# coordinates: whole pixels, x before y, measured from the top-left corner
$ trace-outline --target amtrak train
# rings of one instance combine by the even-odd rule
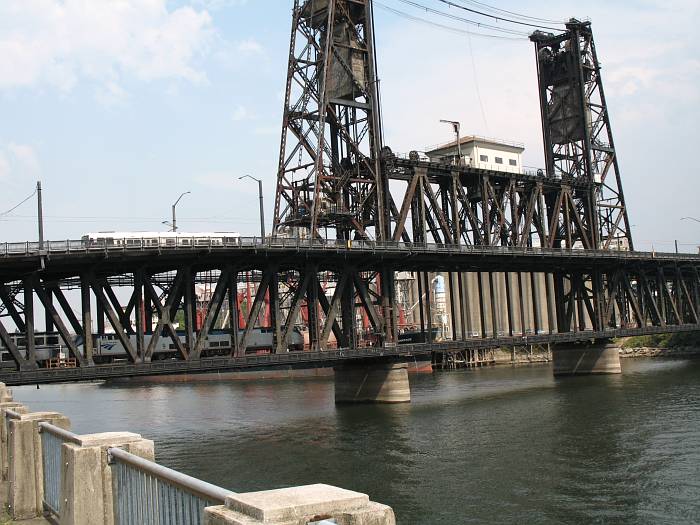
[[[93,357],[95,364],[105,364],[127,359],[127,353],[117,334],[93,334]],[[41,367],[47,366],[49,360],[66,356],[69,350],[59,333],[35,333],[35,354]],[[211,330],[208,336],[201,357],[223,356],[231,353],[230,334],[224,330]],[[250,355],[271,353],[273,346],[273,332],[271,328],[255,328],[249,336],[246,354]],[[152,357],[153,361],[180,358],[177,347],[169,336],[164,333],[159,339]],[[295,327],[290,337],[289,351],[304,351],[304,338],[302,332]],[[0,338],[0,366],[14,366],[14,359]],[[10,338],[18,349],[21,355],[26,356],[26,339],[24,334],[10,334]],[[82,337],[78,337],[74,343],[82,353],[83,343]],[[145,348],[149,345],[152,335],[148,334],[143,336]],[[178,337],[184,346],[186,339],[185,332],[178,332]],[[128,335],[132,346],[136,347],[136,335]],[[244,332],[240,331],[239,337]]]

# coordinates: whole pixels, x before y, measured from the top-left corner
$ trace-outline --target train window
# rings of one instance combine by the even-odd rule
[[[170,351],[171,350],[175,350],[176,349],[176,345],[173,343],[172,342],[169,346]]]
[[[47,337],[47,344],[50,345],[55,345],[59,344],[59,338],[56,336],[51,336]]]
[[[8,352],[2,352],[1,357],[2,361],[11,361],[12,359],[12,357],[10,353]]]
[[[34,340],[34,344],[37,346],[43,346],[45,342],[45,341],[44,337],[35,337]]]
[[[22,346],[22,347],[26,346],[26,339],[24,338],[21,338],[17,339],[17,346]]]

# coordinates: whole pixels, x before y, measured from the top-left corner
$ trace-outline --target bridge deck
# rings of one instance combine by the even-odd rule
[[[528,271],[544,271],[551,266],[584,267],[588,268],[619,264],[700,263],[700,255],[650,252],[568,249],[554,249],[531,247],[463,246],[390,242],[354,241],[350,243],[319,240],[312,242],[295,239],[261,239],[253,237],[240,239],[235,242],[193,246],[151,247],[142,243],[130,246],[87,246],[81,241],[47,241],[41,251],[38,243],[0,243],[0,276],[5,282],[38,269],[59,274],[77,274],[84,266],[94,266],[97,262],[108,273],[127,272],[146,261],[152,266],[160,266],[164,269],[171,268],[179,262],[197,260],[197,266],[215,268],[224,260],[254,267],[262,260],[276,259],[291,268],[309,260],[316,260],[330,267],[339,262],[354,264],[360,267],[376,267],[377,263],[389,263],[397,270],[449,271],[458,268],[462,270],[492,268]]]

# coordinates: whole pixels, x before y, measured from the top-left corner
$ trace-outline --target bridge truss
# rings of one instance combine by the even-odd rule
[[[700,329],[700,257],[625,252],[486,247],[357,242],[352,244],[318,241],[310,245],[291,239],[266,240],[251,239],[235,245],[211,247],[207,249],[83,248],[78,240],[72,244],[50,243],[50,254],[6,255],[2,261],[0,336],[4,349],[5,380],[43,366],[32,343],[37,333],[58,333],[79,368],[102,367],[94,364],[101,352],[95,340],[109,332],[126,350],[118,362],[138,368],[162,358],[153,351],[163,338],[178,355],[166,359],[181,361],[188,371],[196,371],[200,361],[215,357],[223,368],[245,368],[252,357],[257,366],[275,362],[276,356],[308,353],[321,360],[324,352],[345,351],[348,358],[371,350],[401,355],[475,347],[566,341],[639,334]],[[410,292],[417,303],[411,322],[418,336],[405,345],[388,339],[381,286],[395,286],[398,272],[410,275]],[[452,321],[450,330],[438,333],[430,275],[444,275],[447,313]],[[250,337],[257,328],[272,333],[270,349],[251,348]],[[234,292],[251,279],[256,289],[243,312]],[[212,354],[206,340],[215,328],[228,334],[227,342]],[[308,341],[302,349],[289,338],[300,324],[308,326]],[[197,302],[193,286],[201,282],[214,286],[203,304]],[[12,324],[26,342],[22,348],[12,336]],[[197,322],[197,307],[207,314]],[[69,293],[79,294],[79,302],[68,297]],[[179,311],[181,326],[174,324]]]

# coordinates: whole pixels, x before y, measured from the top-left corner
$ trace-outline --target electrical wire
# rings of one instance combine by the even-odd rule
[[[489,130],[488,121],[487,121],[485,109],[482,99],[480,91],[479,82],[479,76],[477,70],[471,38],[471,35],[467,35],[468,43],[469,50],[471,59],[472,69],[474,77],[475,89],[485,127],[488,132]]]
[[[377,6],[384,10],[402,18],[446,30],[453,33],[485,38],[513,41],[520,41],[527,40],[527,38],[523,36],[519,37],[509,37],[471,31],[443,24],[421,17],[415,16],[384,4],[376,0],[372,2]]]
[[[469,24],[482,28],[502,33],[526,37],[528,33],[522,31],[500,27],[459,16],[435,9],[411,0],[397,0],[403,3],[424,11],[450,19]]]
[[[10,209],[4,212],[0,213],[0,217],[8,215],[10,213],[32,198],[37,192],[36,188],[33,193],[27,197],[18,204]]]
[[[519,18],[536,22],[558,24],[562,25],[566,23],[566,21],[534,17],[503,9],[475,0],[456,0],[462,3],[466,3],[478,6],[485,9],[507,14]]]
[[[554,31],[563,31],[563,29],[550,27],[532,23],[510,19],[505,17],[487,13],[458,4],[455,3],[449,0],[436,0],[451,7],[454,7],[465,11],[494,19],[498,21],[502,21],[520,25],[543,29],[548,29]]]

